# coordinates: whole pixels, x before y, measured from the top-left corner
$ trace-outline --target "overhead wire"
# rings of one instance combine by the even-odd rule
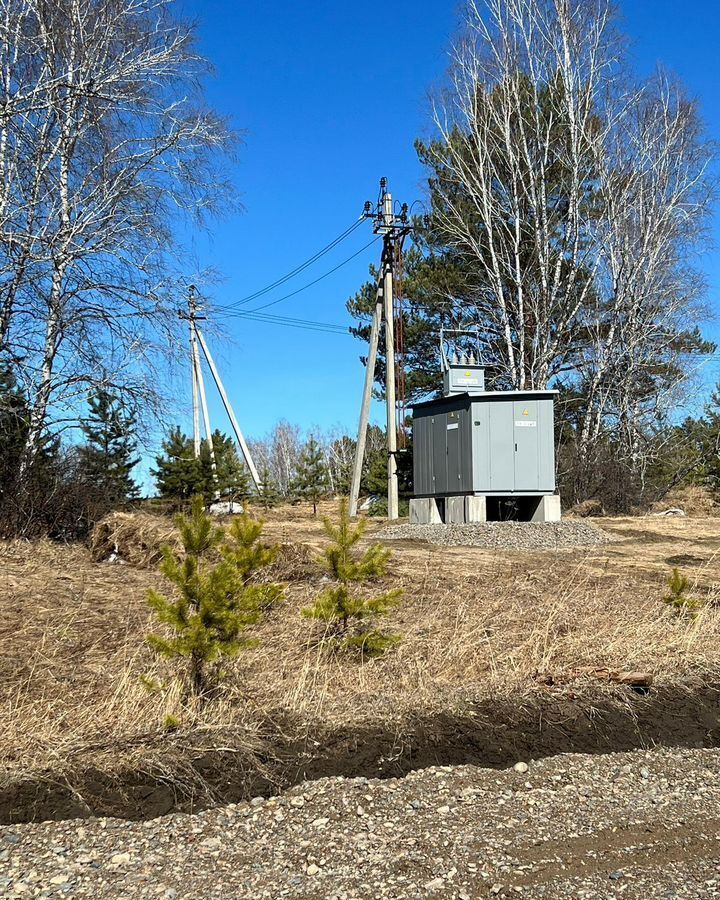
[[[331,275],[350,262],[370,247],[381,238],[375,235],[372,240],[348,257],[326,272],[304,285],[287,294],[272,301],[253,308],[248,310],[237,309],[237,304],[230,304],[213,308],[213,312],[221,316],[229,317],[257,313],[297,295],[315,285]]]
[[[357,251],[317,278],[297,289],[281,297],[269,302],[253,308],[248,312],[257,312],[275,305],[296,295],[308,289],[331,275],[350,262],[374,244],[380,239],[380,236],[375,236],[371,241],[366,244]]]
[[[355,231],[365,219],[361,217],[334,239],[302,263],[270,284],[248,295],[218,309],[232,309],[246,304],[262,296],[280,286],[299,274],[333,249]]]
[[[245,320],[254,321],[320,332],[338,334],[350,334],[349,326],[344,326],[339,324],[322,322],[310,320],[259,313],[243,312],[227,313],[227,315],[234,318],[241,318]]]

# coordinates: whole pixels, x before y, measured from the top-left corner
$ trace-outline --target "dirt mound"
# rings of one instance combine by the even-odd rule
[[[688,486],[673,490],[659,501],[653,504],[649,510],[650,514],[658,514],[672,508],[680,509],[689,517],[720,517],[720,505],[707,489],[697,486]]]
[[[157,566],[162,557],[162,547],[168,544],[180,550],[180,539],[172,519],[143,513],[116,512],[109,515],[95,527],[90,537],[89,546],[93,560],[100,562],[125,562],[141,568],[151,568]],[[262,581],[281,581],[290,582],[310,580],[320,575],[321,571],[311,548],[301,543],[283,542],[277,545],[277,556],[272,565],[262,572]]]
[[[602,503],[597,499],[587,499],[577,504],[567,511],[566,515],[579,518],[596,517],[604,517],[606,513]]]
[[[301,543],[284,542],[277,545],[277,554],[273,563],[262,572],[262,581],[268,581],[293,582],[308,581],[321,576],[322,571],[311,548]]]
[[[683,510],[687,516],[696,517],[720,517],[720,504],[707,489],[697,486],[688,486],[672,491],[658,503],[653,506],[652,512],[661,511],[675,507]]]
[[[167,544],[179,547],[179,537],[173,521],[168,518],[142,513],[115,512],[110,514],[97,524],[90,535],[89,546],[93,559],[97,561],[126,562],[136,566],[145,567],[156,566],[162,557],[162,547]]]

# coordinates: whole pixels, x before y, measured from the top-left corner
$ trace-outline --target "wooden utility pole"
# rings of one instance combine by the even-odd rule
[[[356,515],[369,415],[369,409],[374,379],[378,340],[381,320],[384,324],[386,363],[386,382],[385,387],[387,434],[388,520],[398,519],[397,438],[396,378],[394,313],[393,268],[397,248],[401,246],[410,229],[408,221],[407,204],[402,205],[399,217],[395,215],[392,196],[387,190],[387,179],[380,180],[380,195],[374,211],[370,202],[365,203],[364,215],[374,220],[374,233],[383,235],[383,250],[370,338],[370,342],[351,487],[350,515]]]

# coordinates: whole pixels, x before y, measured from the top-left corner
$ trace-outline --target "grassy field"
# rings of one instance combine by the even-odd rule
[[[395,548],[390,581],[405,588],[404,600],[387,621],[387,629],[403,634],[402,642],[379,660],[332,656],[317,647],[317,624],[302,618],[299,611],[323,586],[323,573],[313,560],[323,541],[321,524],[302,508],[273,510],[266,525],[266,538],[284,546],[274,575],[288,583],[287,600],[254,629],[259,644],[231,663],[221,696],[196,711],[184,708],[169,665],[157,661],[142,640],[153,624],[144,596],[149,586],[163,586],[152,560],[157,523],[145,518],[140,527],[129,519],[135,564],[94,560],[88,548],[41,542],[0,544],[1,633],[0,674],[0,786],[33,775],[64,779],[81,768],[162,767],[169,755],[221,747],[267,759],[270,733],[307,756],[333,733],[364,735],[373,730],[392,736],[391,745],[398,746],[438,717],[471,718],[502,707],[518,709],[542,702],[543,716],[555,704],[567,711],[567,702],[628,704],[630,689],[615,682],[627,672],[650,673],[654,690],[669,686],[685,692],[720,683],[720,529],[717,518],[605,518],[595,523],[613,536],[612,543],[585,549],[507,552],[403,542]],[[690,595],[706,602],[696,617],[677,616],[663,602],[666,578],[675,565],[690,578]],[[150,695],[139,679],[145,673],[169,684],[167,691]],[[162,724],[168,713],[180,718],[180,730],[167,734]]]

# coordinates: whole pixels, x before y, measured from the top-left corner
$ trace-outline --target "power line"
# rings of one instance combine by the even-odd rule
[[[267,303],[248,311],[251,312],[256,312],[275,305],[300,293],[313,286],[331,275],[350,262],[374,244],[380,237],[375,237],[367,244],[362,247],[350,256],[322,275],[310,282],[290,293],[268,303]]]
[[[249,312],[241,312],[227,313],[227,317],[240,318],[247,320],[260,322],[321,332],[336,334],[350,334],[349,327],[333,323],[328,323],[296,318]]]
[[[380,237],[374,237],[371,241],[328,271],[310,282],[293,291],[270,302],[246,311],[249,313],[256,313],[262,310],[275,305],[296,295],[310,288],[331,275],[350,262],[374,244]],[[228,305],[215,307],[214,311],[223,316],[230,316],[242,314],[246,314],[245,311],[235,309],[241,301]]]
[[[250,302],[260,297],[286,282],[303,271],[333,249],[355,231],[363,221],[362,216],[332,241],[318,251],[311,257],[267,286],[252,293],[234,302],[223,307],[218,307],[221,309],[232,309]]]

